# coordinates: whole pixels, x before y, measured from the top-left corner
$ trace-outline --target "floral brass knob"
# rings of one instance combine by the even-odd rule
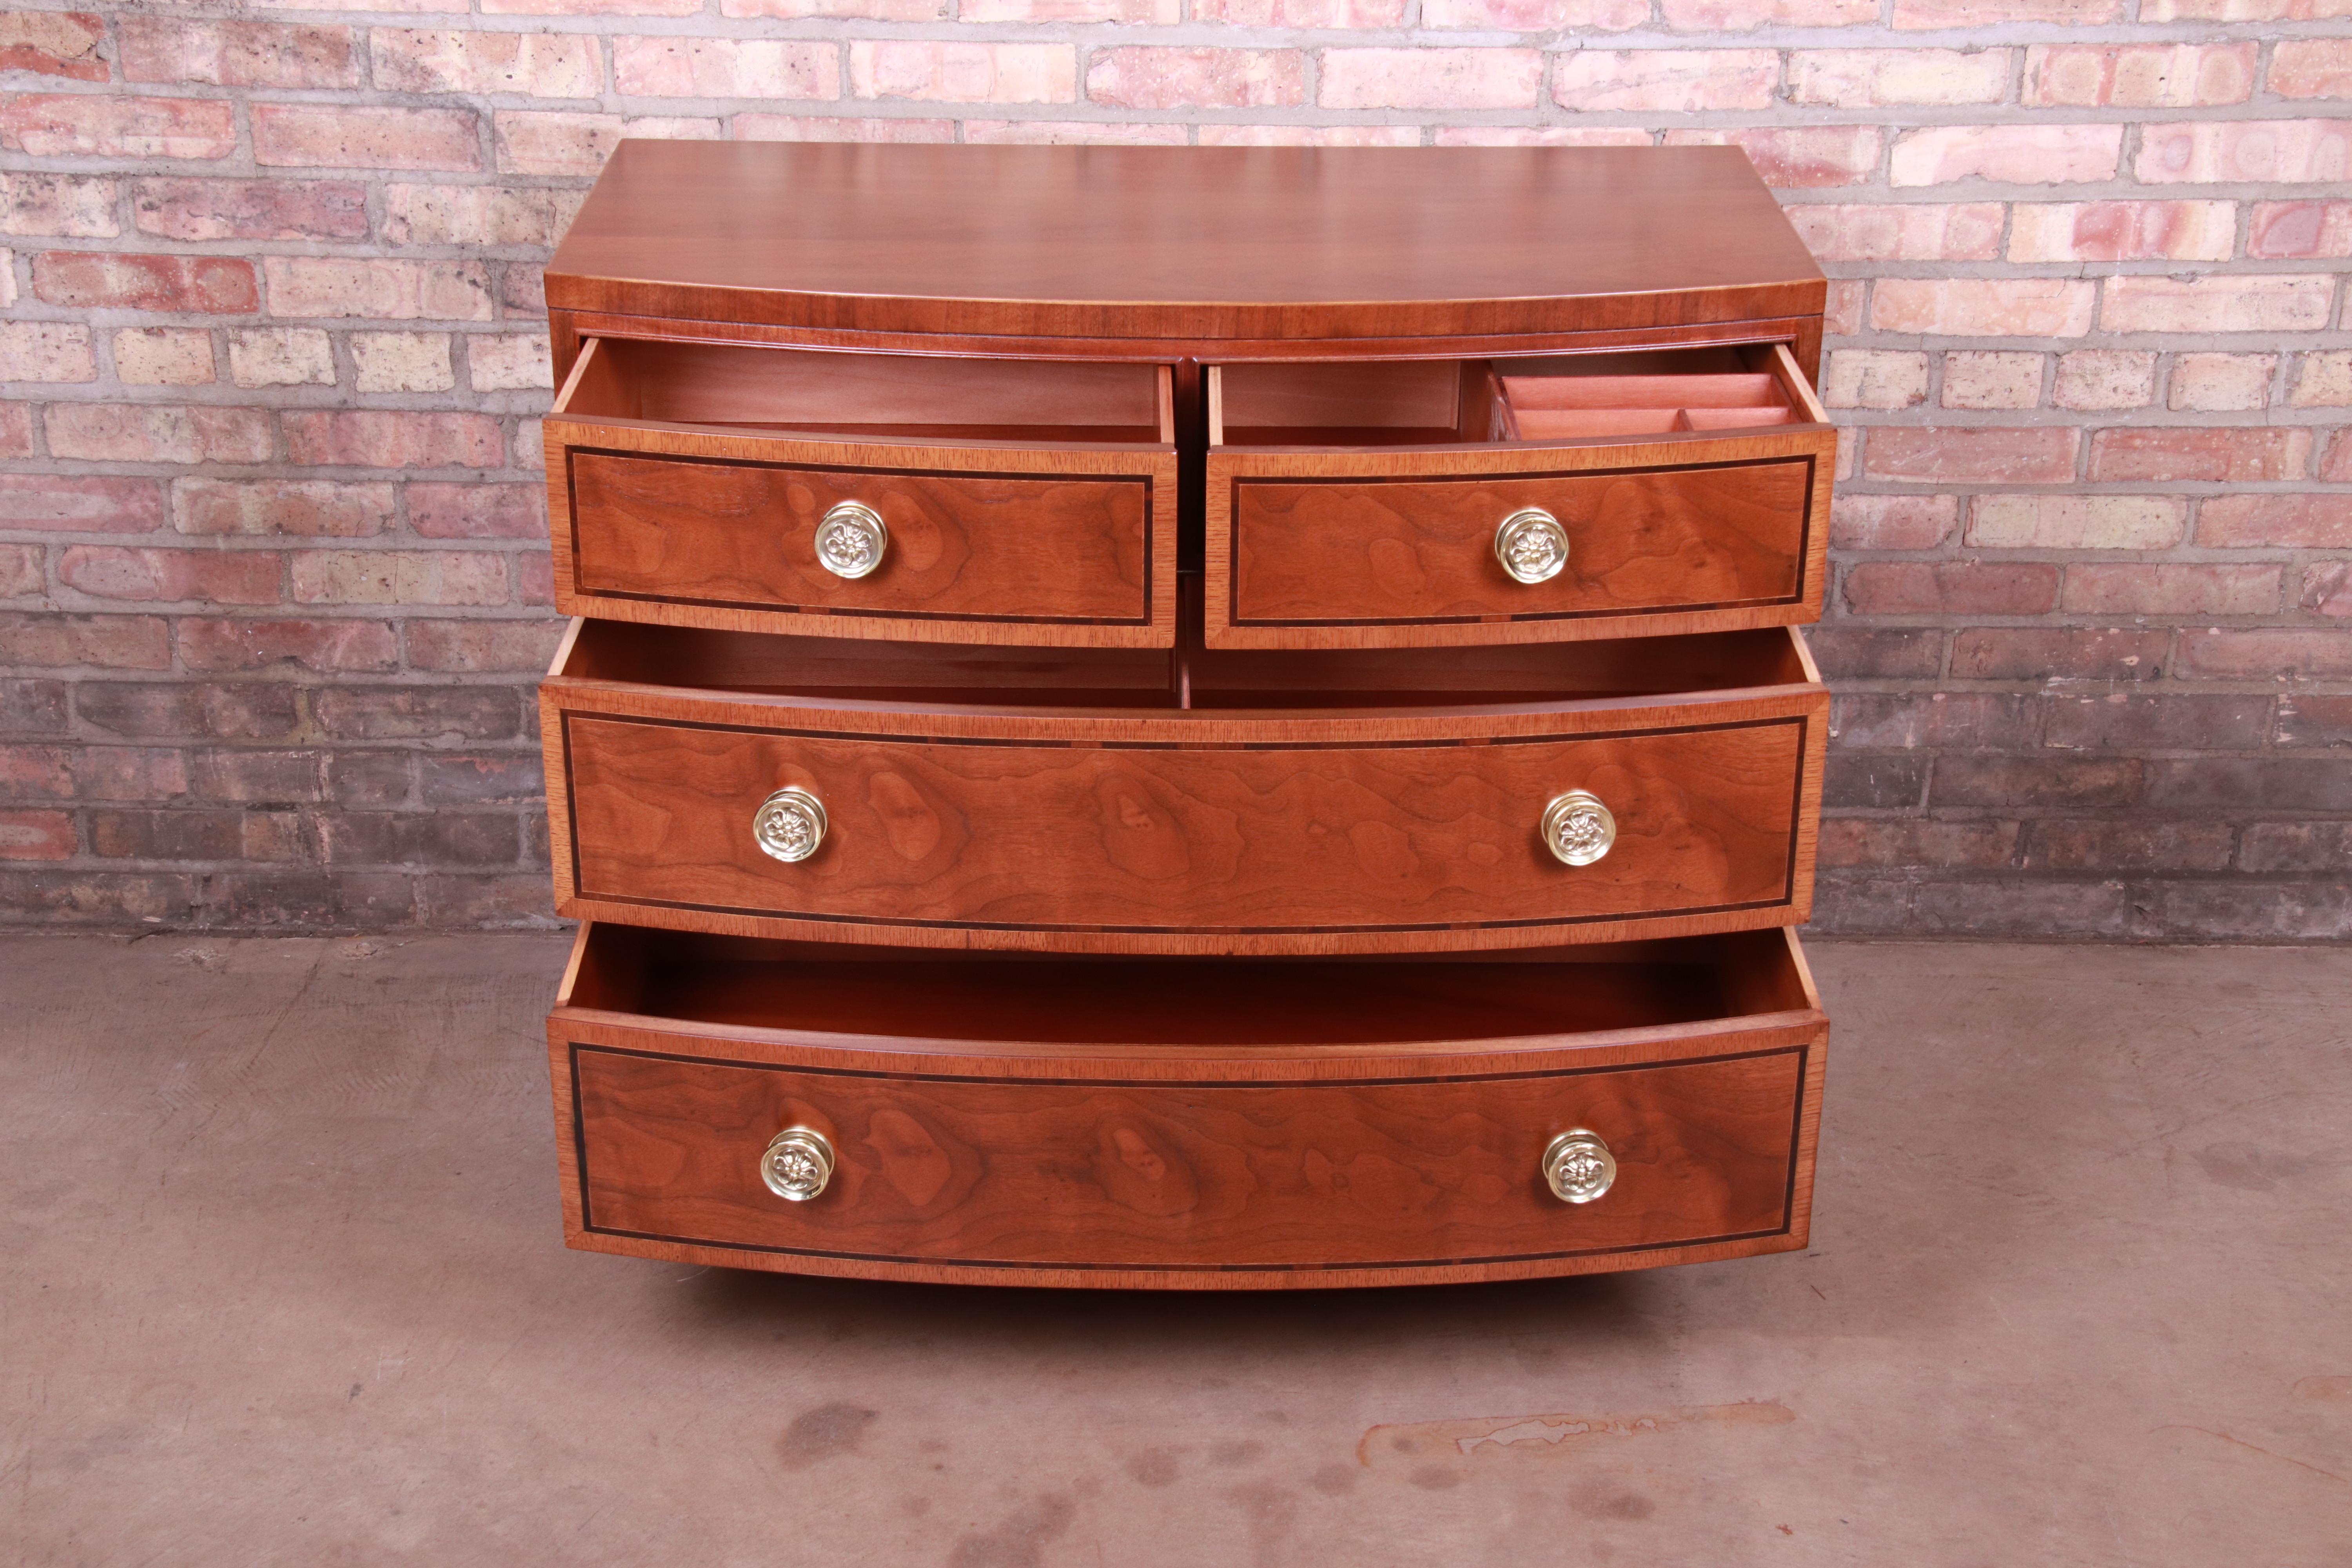
[[[835,1167],[835,1156],[828,1139],[814,1129],[795,1125],[777,1134],[768,1144],[760,1161],[760,1173],[766,1186],[778,1196],[793,1202],[809,1201],[820,1195],[828,1184]]]
[[[1575,868],[1592,864],[1606,856],[1613,844],[1616,829],[1613,816],[1601,800],[1590,792],[1580,789],[1564,793],[1549,802],[1542,816],[1540,832],[1546,847],[1560,862]]]
[[[757,810],[751,830],[760,850],[779,860],[790,863],[805,860],[814,854],[824,838],[828,823],[824,806],[814,794],[798,786],[787,786],[770,795]]]
[[[814,538],[819,564],[838,577],[853,580],[870,574],[881,564],[888,542],[887,529],[878,512],[857,501],[843,501],[831,508],[821,520]]]
[[[1560,1134],[1549,1144],[1542,1160],[1542,1173],[1554,1196],[1570,1205],[1583,1205],[1598,1199],[1611,1190],[1618,1167],[1602,1137],[1589,1130],[1577,1127]]]
[[[1569,538],[1556,517],[1541,508],[1526,508],[1509,514],[1499,525],[1494,539],[1494,552],[1506,572],[1518,583],[1532,584],[1547,581],[1562,572],[1570,554]]]

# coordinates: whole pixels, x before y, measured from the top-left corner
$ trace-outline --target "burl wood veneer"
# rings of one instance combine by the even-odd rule
[[[760,1268],[980,1283],[1249,1289],[1466,1280],[1642,1267],[1804,1245],[1827,1026],[1789,927],[1809,912],[1829,697],[1795,627],[1819,616],[1835,437],[1813,390],[1825,283],[1737,150],[1049,149],[630,142],[623,143],[547,272],[561,390],[545,426],[558,601],[576,619],[542,692],[557,903],[584,924],[549,1030],[568,1239],[580,1247]]]

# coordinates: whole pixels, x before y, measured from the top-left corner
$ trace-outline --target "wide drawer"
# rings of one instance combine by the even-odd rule
[[[1163,647],[1172,644],[1176,562],[1176,469],[1167,366],[962,359],[590,338],[545,425],[557,597],[566,613],[687,626],[953,642]]]
[[[1058,662],[995,649],[985,657],[583,623],[541,690],[558,901],[565,914],[693,929],[918,945],[1160,952],[1344,952],[1528,946],[1800,922],[1809,910],[1827,697],[1794,632],[1402,655],[1204,655],[1179,665],[1172,690],[1053,689]],[[1378,688],[1350,689],[1318,661],[1337,661]]]
[[[1826,1026],[1793,938],[1779,931],[1474,963],[870,959],[865,951],[584,926],[549,1028],[569,1239],[578,1247],[786,1271],[1009,1284],[1287,1288],[1496,1279],[1640,1267],[1802,1247],[1806,1238]],[[1585,1163],[1554,1175],[1545,1159],[1565,1136]],[[801,1163],[767,1174],[769,1149],[784,1133]]]
[[[1819,617],[1836,435],[1789,349],[1776,345],[1518,360],[1245,364],[1212,367],[1207,493],[1206,642],[1215,647],[1424,647],[1583,638],[1800,624]]]

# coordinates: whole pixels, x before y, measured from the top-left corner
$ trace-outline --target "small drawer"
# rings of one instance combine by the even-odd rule
[[[557,599],[566,613],[683,626],[967,643],[1164,647],[1172,644],[1176,564],[1175,455],[1168,366],[1130,363],[1033,362],[814,352],[738,345],[589,338],[545,424]]]
[[[578,1248],[781,1271],[975,1283],[1200,1289],[1362,1286],[1518,1278],[1655,1266],[1799,1248],[1806,1244],[1827,1026],[1793,937],[1776,931],[1486,961],[1389,963],[877,957],[865,951],[590,925],[583,927],[549,1028],[568,1240]]]
[[[1198,653],[1152,688],[1144,661],[816,642],[590,623],[581,624],[541,691],[559,903],[566,915],[826,940],[1088,952],[1255,953],[1423,951],[1541,945],[1801,921],[1810,904],[1827,697],[1794,631],[1406,653]]]
[[[1211,367],[1211,447],[1207,468],[1206,642],[1213,647],[1424,647],[1571,639],[1801,624],[1819,617],[1836,434],[1786,345],[1512,360],[1236,364]]]

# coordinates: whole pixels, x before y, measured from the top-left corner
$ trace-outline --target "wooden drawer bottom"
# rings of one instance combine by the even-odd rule
[[[1631,1268],[1792,1248],[1804,1245],[1825,1028],[1793,941],[1778,931],[1507,962],[1399,964],[977,961],[859,962],[835,950],[588,926],[550,1027],[572,1244],[582,1247],[767,1269],[966,1282],[1181,1288],[1337,1286],[1494,1279]],[[1571,1128],[1597,1132],[1616,1162],[1613,1184],[1589,1203],[1556,1197],[1541,1168],[1547,1146]],[[819,1196],[788,1203],[763,1184],[761,1160],[772,1138],[792,1126],[814,1131],[835,1161]],[[930,1033],[959,1018],[961,1038]]]

